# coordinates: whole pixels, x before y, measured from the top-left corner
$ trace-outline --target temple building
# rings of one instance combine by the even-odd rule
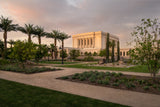
[[[107,32],[98,31],[96,32],[92,32],[84,33],[73,35],[72,36],[72,47],[78,49],[83,53],[85,52],[89,52],[93,53],[95,52],[99,53],[101,49],[102,50],[106,48]],[[110,34],[109,39],[111,43],[113,39],[115,42],[115,48],[117,48],[117,43],[119,40],[119,38],[117,36]],[[115,49],[115,52],[117,52],[117,49]]]

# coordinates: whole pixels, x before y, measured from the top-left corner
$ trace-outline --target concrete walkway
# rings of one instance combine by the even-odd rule
[[[72,82],[63,80],[59,80],[55,78],[69,75],[76,73],[79,73],[84,71],[86,71],[82,69],[68,68],[64,68],[64,70],[52,72],[39,73],[35,74],[28,74],[30,75],[17,73],[2,71],[0,71],[0,78],[4,79],[18,82],[31,85],[42,87],[55,90],[69,93],[87,97],[93,98],[97,99],[111,102],[120,104],[138,107],[160,107],[160,95],[151,94],[136,92],[124,90],[117,89],[104,87],[91,85],[80,83]]]

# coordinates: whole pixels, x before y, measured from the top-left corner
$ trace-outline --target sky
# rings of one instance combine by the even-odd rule
[[[0,14],[13,20],[13,23],[23,26],[30,23],[32,24],[41,26],[45,28],[45,31],[50,32],[53,30],[59,30],[66,33],[70,35],[88,32],[101,31],[108,32],[117,36],[120,40],[120,44],[121,48],[127,48],[132,47],[127,45],[127,42],[131,40],[131,33],[136,26],[140,24],[142,18],[149,18],[153,19],[156,18],[160,18],[160,0],[0,0]],[[8,40],[12,39],[17,41],[18,39],[23,40],[28,38],[28,36],[20,32],[9,32],[8,35]],[[42,38],[42,44],[49,44],[55,41],[52,39],[46,38]],[[65,47],[72,47],[72,40],[71,38],[65,41]],[[39,43],[38,42],[37,38],[32,39],[35,43]],[[0,39],[3,39],[3,35],[1,31],[0,35]]]

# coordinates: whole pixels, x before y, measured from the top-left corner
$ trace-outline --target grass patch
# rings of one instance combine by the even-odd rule
[[[62,64],[62,62],[60,61],[39,61],[39,63],[50,64]],[[70,62],[64,61],[64,64],[75,64],[79,62]]]
[[[138,65],[133,67],[126,68],[126,67],[121,68],[123,67],[107,67],[99,66],[89,65],[91,66],[84,64],[75,64],[71,65],[61,65],[57,67],[65,67],[74,68],[89,69],[105,70],[118,71],[123,71],[134,72],[149,73],[148,68],[147,70],[147,66],[142,65]]]
[[[36,87],[19,83],[14,82],[0,79],[0,86],[1,84],[0,91],[0,106],[3,107],[36,107],[34,106],[41,107],[127,107],[122,105],[121,105],[103,101],[98,100],[84,97],[61,92],[51,90],[38,87]]]
[[[28,74],[37,73],[49,71],[53,71],[60,70],[60,69],[53,68],[41,67],[36,67],[29,65],[31,66],[27,66],[24,68],[20,67],[16,64],[9,64],[5,65],[1,65],[0,67],[0,70],[10,71],[15,72],[25,73]]]

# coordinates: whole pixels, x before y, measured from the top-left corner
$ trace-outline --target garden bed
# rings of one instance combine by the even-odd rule
[[[58,78],[56,79],[60,79],[70,81],[83,83],[90,84],[98,86],[102,86],[114,88],[128,90],[134,91],[147,93],[158,94],[160,95],[160,78],[158,77],[157,76],[155,83],[151,77],[137,76],[129,75],[125,75],[121,73],[119,73],[111,72],[113,73],[107,72],[89,71],[90,72],[76,73],[76,74],[63,77]]]
[[[53,68],[43,67],[39,67],[32,65],[26,65],[25,68],[21,67],[16,64],[9,64],[5,65],[2,65],[0,66],[0,70],[8,71],[21,73],[30,74],[44,72],[50,72],[60,70],[62,69]]]

